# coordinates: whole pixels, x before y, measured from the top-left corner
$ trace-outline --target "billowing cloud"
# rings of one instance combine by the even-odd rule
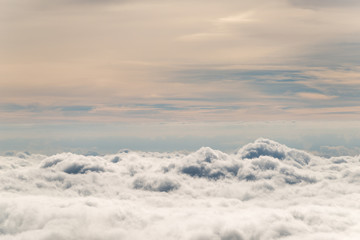
[[[357,207],[359,176],[359,156],[323,158],[285,146],[267,139],[259,139],[254,142],[246,145],[233,154],[228,154],[206,147],[189,154],[177,152],[168,153],[121,151],[115,154],[99,156],[87,156],[65,153],[49,156],[24,153],[14,154],[1,157],[0,173],[0,238],[5,239],[173,239],[310,239],[318,238],[357,239],[360,235],[359,220],[360,213]]]

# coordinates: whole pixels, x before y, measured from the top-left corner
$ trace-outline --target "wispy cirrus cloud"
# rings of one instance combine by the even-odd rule
[[[266,117],[273,119],[289,119],[297,117],[285,109],[324,107],[352,107],[357,105],[359,85],[358,80],[359,38],[358,4],[349,0],[341,7],[339,1],[234,1],[223,2],[213,1],[107,1],[82,0],[78,1],[36,1],[32,3],[20,1],[1,1],[0,46],[1,104],[13,104],[17,114],[22,110],[25,115],[30,114],[31,105],[40,114],[29,117],[46,117],[44,112],[51,112],[56,116],[73,120],[82,114],[100,121],[123,121],[131,112],[138,120],[159,119],[190,119],[207,120],[210,113],[212,120],[253,120]],[[67,116],[58,106],[64,106],[75,111],[67,111]],[[50,107],[43,110],[37,108],[46,104]],[[131,106],[129,111],[118,106]],[[77,106],[91,106],[82,110]],[[8,110],[6,120],[11,115]]]
[[[318,93],[304,92],[299,92],[297,95],[303,98],[309,99],[320,100],[327,100],[332,99],[337,97],[335,96],[330,96]]]
[[[319,8],[336,7],[340,8],[345,7],[345,8],[357,6],[359,5],[359,2],[355,0],[288,0],[289,3],[297,7]]]

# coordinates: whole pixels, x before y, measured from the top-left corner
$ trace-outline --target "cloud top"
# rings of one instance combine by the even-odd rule
[[[176,152],[168,153],[124,151],[109,155],[87,156],[70,153],[63,153],[50,156],[22,153],[1,157],[0,166],[0,190],[2,197],[0,201],[0,235],[2,239],[179,239],[310,239],[318,238],[357,239],[360,235],[359,217],[360,213],[357,207],[358,185],[360,181],[360,156],[323,158],[289,147],[268,139],[261,138],[242,147],[235,154],[228,154],[206,147],[189,154]]]

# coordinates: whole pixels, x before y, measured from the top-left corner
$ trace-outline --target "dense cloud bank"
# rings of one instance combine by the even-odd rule
[[[230,240],[309,239],[360,239],[360,157],[345,157],[321,158],[302,151],[296,150],[267,139],[260,139],[243,147],[234,154],[228,154],[205,147],[189,154],[179,153],[134,152],[126,150],[111,155],[99,156],[87,156],[65,153],[49,156],[22,153],[0,157],[0,239],[6,239],[175,239],[189,239],[193,240],[212,239]]]

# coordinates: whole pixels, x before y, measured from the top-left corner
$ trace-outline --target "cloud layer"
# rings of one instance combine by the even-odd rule
[[[2,67],[0,71],[0,108],[1,122],[81,122],[182,121],[254,121],[266,119],[275,120],[342,119],[359,119],[359,46],[360,34],[359,3],[354,0],[259,0],[225,1],[203,0],[194,1],[136,0],[73,0],[34,1],[4,0],[0,2],[0,63]]]
[[[323,158],[285,146],[267,139],[259,139],[254,142],[246,145],[233,154],[228,154],[206,147],[188,154],[177,152],[168,153],[121,151],[115,154],[100,156],[87,156],[70,153],[63,153],[50,156],[22,153],[1,157],[0,166],[0,239],[183,239],[244,239],[356,239],[360,237],[359,185],[360,181],[360,156]]]

